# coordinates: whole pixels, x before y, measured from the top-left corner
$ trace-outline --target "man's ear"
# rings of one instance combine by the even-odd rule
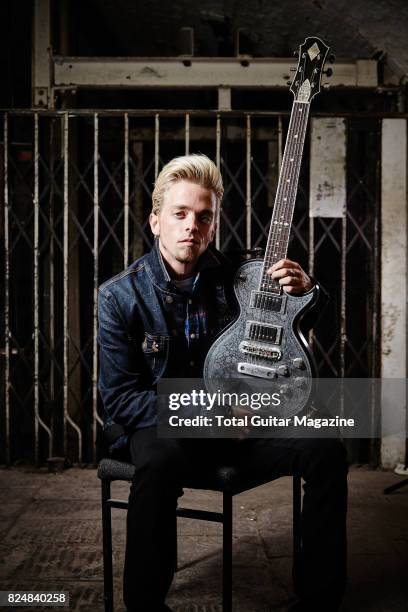
[[[152,232],[154,236],[159,236],[160,234],[160,226],[159,217],[156,213],[152,212],[151,212],[149,216],[149,221],[151,229]]]

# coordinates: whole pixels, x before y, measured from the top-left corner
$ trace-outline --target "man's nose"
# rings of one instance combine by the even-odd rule
[[[198,220],[196,216],[194,215],[189,215],[186,220],[186,230],[194,232],[198,230]]]

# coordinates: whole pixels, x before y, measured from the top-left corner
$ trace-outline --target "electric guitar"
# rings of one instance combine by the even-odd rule
[[[280,403],[273,411],[279,415],[290,417],[302,411],[308,404],[313,388],[313,378],[316,372],[310,349],[300,330],[300,323],[305,314],[312,308],[318,298],[318,288],[299,296],[286,294],[279,283],[266,274],[269,267],[286,257],[287,253],[311,100],[319,93],[323,68],[329,49],[319,38],[306,38],[299,50],[299,58],[295,76],[290,88],[294,98],[264,260],[246,261],[237,271],[234,281],[234,290],[239,306],[239,317],[215,340],[207,355],[204,366],[204,379],[207,389],[213,391],[222,390],[231,392],[237,387],[254,390],[261,390],[271,395],[278,394]]]

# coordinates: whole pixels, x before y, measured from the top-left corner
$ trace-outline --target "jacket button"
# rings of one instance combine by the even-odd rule
[[[191,339],[195,339],[196,336],[195,333],[191,333],[190,336]]]
[[[171,303],[173,303],[173,297],[169,295],[167,297],[166,295],[165,301],[170,304]]]
[[[189,299],[188,302],[189,305],[192,305],[193,302],[192,299]]]

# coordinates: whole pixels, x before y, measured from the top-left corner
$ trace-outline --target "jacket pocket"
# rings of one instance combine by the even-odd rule
[[[167,365],[169,350],[169,336],[161,335],[155,335],[145,332],[145,336],[141,346],[148,366],[152,373],[152,375],[155,380],[160,378],[163,374]]]

